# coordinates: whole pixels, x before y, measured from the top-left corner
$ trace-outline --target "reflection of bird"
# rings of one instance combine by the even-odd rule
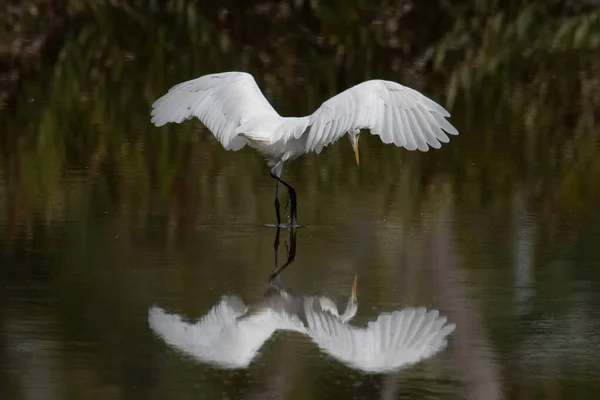
[[[267,158],[272,177],[277,181],[275,205],[278,222],[280,225],[279,203],[277,192],[279,182],[287,187],[291,203],[290,222],[295,226],[296,212],[296,194],[293,187],[280,178],[284,162],[311,151],[320,153],[324,146],[328,146],[347,134],[354,151],[356,162],[359,163],[358,144],[360,129],[368,129],[374,134],[379,135],[384,143],[391,143],[409,150],[427,151],[429,147],[439,148],[450,140],[444,132],[455,135],[459,133],[445,118],[451,115],[441,106],[414,90],[391,81],[372,80],[361,83],[327,100],[312,115],[298,118],[280,116],[262,94],[251,74],[240,72],[227,72],[207,75],[176,85],[153,104],[152,121],[158,127],[170,122],[179,122],[196,117],[212,132],[226,150],[239,150],[247,145],[257,150]]]
[[[356,278],[345,310],[340,316],[334,302],[327,297],[293,294],[273,285],[258,304],[248,307],[237,296],[225,296],[197,323],[184,322],[180,316],[166,313],[161,308],[153,307],[149,310],[149,323],[154,332],[172,346],[202,361],[226,368],[243,368],[248,366],[264,343],[276,330],[291,330],[307,335],[325,352],[356,369],[371,372],[380,372],[393,370],[431,356],[446,346],[446,337],[455,329],[453,324],[446,324],[446,317],[439,317],[438,311],[412,308],[381,314],[364,328],[355,327],[348,323],[357,312]]]

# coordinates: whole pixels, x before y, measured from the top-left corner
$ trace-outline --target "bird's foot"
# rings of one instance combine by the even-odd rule
[[[298,228],[302,226],[294,222],[292,223],[291,221],[287,223],[282,223],[276,224],[278,223],[272,224],[263,224],[263,226],[268,227],[284,229],[294,228]]]

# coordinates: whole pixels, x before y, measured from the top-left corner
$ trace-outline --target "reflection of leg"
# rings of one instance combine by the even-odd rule
[[[274,249],[274,264],[275,266],[274,271],[277,271],[278,267],[278,249],[279,245],[280,229],[279,224],[277,227],[274,243],[273,245]]]
[[[283,184],[288,190],[288,195],[291,202],[290,221],[290,225],[295,226],[296,225],[297,213],[297,207],[296,192],[294,188],[282,179],[272,172],[271,173],[271,177],[275,179],[279,182]]]
[[[289,259],[290,249],[290,245],[288,240],[286,239],[285,241],[286,253],[288,256]]]
[[[296,253],[296,229],[292,227],[289,231],[289,246],[286,263],[278,268],[276,263],[276,268],[273,274],[270,276],[269,281],[270,282],[279,277],[280,273],[286,268],[294,261]],[[276,236],[276,243],[278,247],[279,242],[279,238],[280,237]],[[287,248],[287,242],[286,245]]]

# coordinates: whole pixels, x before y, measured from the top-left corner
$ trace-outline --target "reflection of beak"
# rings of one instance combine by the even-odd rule
[[[356,293],[357,287],[357,274],[355,274],[355,276],[353,280],[352,289],[352,297],[354,301],[357,301],[357,297]]]
[[[358,144],[358,140],[356,140],[354,144],[354,152],[355,158],[357,165],[358,167],[359,165],[359,159]]]

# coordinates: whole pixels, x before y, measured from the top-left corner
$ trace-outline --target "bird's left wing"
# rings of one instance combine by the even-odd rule
[[[450,140],[444,132],[455,135],[459,132],[444,118],[451,116],[444,108],[415,90],[391,81],[379,80],[370,80],[350,88],[326,101],[310,116],[309,129],[307,133],[306,151],[314,151],[318,153],[326,146],[336,141],[348,132],[369,128],[372,134],[379,135],[384,143],[393,143],[408,150],[428,151],[429,147],[440,148],[442,143],[446,143]]]
[[[274,330],[269,324],[255,322],[256,318],[240,323],[239,318],[243,316],[247,309],[242,300],[235,296],[226,296],[196,323],[185,322],[179,315],[166,313],[163,309],[155,306],[149,309],[148,320],[151,329],[167,343],[179,350],[201,361],[217,365],[224,368],[242,368],[248,366],[264,342],[270,337]]]
[[[437,310],[427,310],[423,308],[409,308],[399,311],[380,314],[376,321],[369,322],[366,328],[359,328],[343,322],[337,317],[328,312],[319,309],[318,305],[307,305],[305,310],[307,319],[308,334],[321,349],[346,364],[358,369],[368,372],[383,372],[395,370],[429,357],[446,347],[447,342],[446,338],[455,328],[455,324],[446,324],[446,317],[440,317]]]
[[[263,95],[252,75],[242,72],[225,72],[202,76],[198,78],[181,83],[173,87],[163,96],[154,102],[152,112],[152,122],[158,127],[170,122],[178,123],[191,118],[196,117],[210,130],[226,150],[239,150],[248,142],[241,136],[238,128],[250,122],[254,125],[262,123],[279,123],[283,120]]]

